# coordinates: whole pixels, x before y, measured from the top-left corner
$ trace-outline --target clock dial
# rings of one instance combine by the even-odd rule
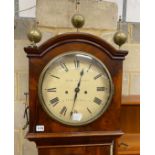
[[[41,74],[39,80],[39,95],[41,103],[46,112],[53,118],[64,124],[72,125],[75,126],[87,124],[93,121],[103,114],[108,107],[110,103],[113,93],[113,85],[112,80],[110,74],[108,70],[102,62],[95,57],[89,54],[82,52],[69,52],[66,54],[60,55],[52,60],[46,65]]]

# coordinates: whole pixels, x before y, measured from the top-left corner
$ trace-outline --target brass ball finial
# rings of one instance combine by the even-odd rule
[[[121,20],[121,16],[119,16],[118,26],[118,30],[117,31],[114,35],[113,39],[115,43],[116,44],[120,47],[119,48],[127,41],[127,37],[125,33],[120,30],[121,28],[120,29],[122,18]]]
[[[74,14],[71,20],[72,23],[74,27],[78,29],[78,28],[82,28],[85,23],[85,19],[84,16],[78,13],[76,14]]]
[[[127,41],[127,37],[125,33],[120,31],[119,31],[115,33],[113,39],[116,44],[120,47],[121,46]]]
[[[38,28],[37,29],[38,22],[36,22],[33,27],[27,34],[28,39],[35,44],[36,43],[40,42],[40,41],[42,38],[42,34]]]

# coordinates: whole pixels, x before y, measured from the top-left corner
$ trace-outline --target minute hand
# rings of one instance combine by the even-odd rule
[[[73,114],[74,106],[75,106],[75,102],[77,98],[77,95],[80,90],[79,88],[81,83],[81,79],[84,73],[83,69],[80,73],[80,79],[78,83],[76,88],[75,89],[75,94],[73,104],[73,106],[71,112],[71,116]]]
[[[84,73],[83,69],[80,73],[80,79],[78,83],[77,88],[81,87],[80,86],[82,77]]]
[[[74,104],[73,102],[73,106],[74,105],[77,98],[77,95],[80,90],[79,88],[80,86],[82,77],[84,73],[83,69],[80,73],[80,79],[76,88],[75,89]]]

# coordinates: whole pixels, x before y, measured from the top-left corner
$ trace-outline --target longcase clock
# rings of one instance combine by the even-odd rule
[[[65,33],[67,34],[62,34],[50,39],[39,47],[25,47],[24,49],[29,59],[29,96],[30,118],[29,132],[27,134],[28,139],[35,142],[38,149],[38,155],[45,155],[108,155],[117,154],[117,149],[116,144],[117,138],[123,134],[120,128],[120,124],[119,120],[120,114],[121,94],[122,84],[122,73],[123,61],[128,52],[117,50],[103,40],[93,35],[84,33]]]

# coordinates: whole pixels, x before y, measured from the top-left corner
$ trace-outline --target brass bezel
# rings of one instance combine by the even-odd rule
[[[97,119],[106,111],[110,104],[114,93],[114,87],[112,79],[109,71],[102,61],[97,58],[91,54],[87,53],[88,52],[78,51],[69,51],[71,52],[67,52],[63,54],[61,54],[57,56],[51,60],[50,61],[43,69],[41,73],[39,78],[38,89],[38,94],[40,101],[41,104],[44,110],[50,117],[59,122],[65,125],[74,126],[81,126],[86,125],[96,120]],[[86,122],[77,122],[76,124],[74,123],[66,122],[62,120],[61,120],[51,113],[51,112],[47,107],[45,104],[44,100],[42,96],[42,84],[44,77],[44,76],[46,72],[49,67],[53,63],[60,58],[65,56],[72,55],[76,55],[74,54],[79,54],[88,56],[90,57],[102,66],[106,72],[108,76],[110,83],[110,89],[111,94],[110,94],[107,102],[105,106],[104,106],[102,111],[94,117],[88,121]]]

